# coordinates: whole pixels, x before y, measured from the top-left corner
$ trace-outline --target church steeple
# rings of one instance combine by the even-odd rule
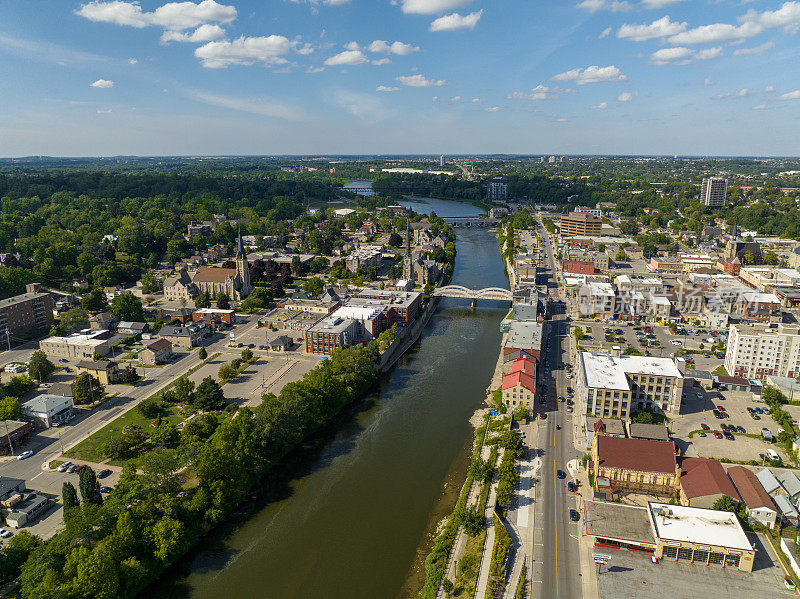
[[[241,232],[241,226],[239,223],[238,232],[237,248],[236,257],[238,259],[246,256],[245,254],[243,242]]]
[[[239,290],[241,297],[246,297],[251,292],[252,288],[250,278],[249,265],[246,254],[241,233],[241,225],[239,225],[237,244],[236,259],[235,257],[236,264],[237,276],[240,282],[240,290]]]

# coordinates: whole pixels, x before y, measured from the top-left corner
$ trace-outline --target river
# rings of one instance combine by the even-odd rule
[[[464,301],[444,299],[417,346],[399,362],[375,393],[349,408],[310,443],[294,452],[269,478],[259,497],[172,569],[145,596],[202,599],[285,599],[293,598],[368,599],[410,597],[420,588],[422,561],[436,523],[451,509],[467,468],[472,430],[467,420],[481,402],[495,365],[500,335],[498,326],[507,309],[500,305],[481,305],[473,312]],[[468,286],[507,286],[494,233],[485,230],[459,229],[453,283]],[[467,204],[430,200],[413,208],[451,216],[476,214],[479,210]]]

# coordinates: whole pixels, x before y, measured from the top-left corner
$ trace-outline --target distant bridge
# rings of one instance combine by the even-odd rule
[[[452,226],[457,227],[491,227],[496,226],[500,223],[500,219],[476,216],[474,217],[444,217],[443,220]]]
[[[511,290],[501,288],[493,287],[476,290],[457,285],[449,285],[434,289],[433,296],[466,299],[472,300],[473,308],[478,300],[512,301],[513,297]]]
[[[341,190],[359,195],[371,196],[372,195],[378,195],[371,187],[362,187],[364,188],[356,187],[342,187]]]

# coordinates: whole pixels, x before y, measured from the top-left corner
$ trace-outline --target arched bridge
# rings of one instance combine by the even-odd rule
[[[455,285],[448,285],[434,290],[433,296],[467,299],[472,300],[473,304],[478,300],[512,301],[513,298],[511,290],[501,288],[493,287],[475,290],[463,286]]]
[[[496,226],[500,223],[500,219],[476,216],[475,216],[473,217],[443,217],[443,220],[448,224],[454,227],[492,227]]]

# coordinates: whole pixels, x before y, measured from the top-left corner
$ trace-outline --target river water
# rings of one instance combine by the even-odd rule
[[[481,402],[495,366],[500,335],[498,326],[507,308],[486,303],[473,312],[465,301],[444,299],[417,346],[401,360],[373,395],[349,408],[310,443],[294,452],[268,479],[260,495],[142,596],[202,599],[287,599],[292,598],[369,599],[411,597],[419,589],[425,552],[437,521],[452,508],[467,467],[472,430],[467,420]],[[459,229],[453,284],[469,286],[507,286],[494,233],[485,230]],[[473,215],[479,212],[473,206],[430,199],[413,207],[419,211],[435,210],[441,216]]]

